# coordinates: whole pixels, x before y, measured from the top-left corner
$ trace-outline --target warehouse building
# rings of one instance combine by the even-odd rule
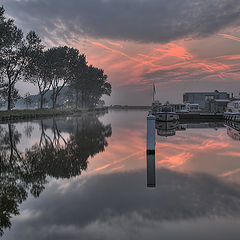
[[[220,92],[217,90],[213,91],[215,92],[188,92],[183,94],[183,102],[186,103],[195,104],[199,104],[199,107],[200,109],[209,111],[209,102],[211,102],[218,99],[219,100],[224,100],[229,99],[230,95],[226,92]]]

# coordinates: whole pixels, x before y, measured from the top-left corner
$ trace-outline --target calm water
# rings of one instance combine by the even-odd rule
[[[233,139],[238,139],[238,132],[226,127],[222,123],[214,124],[186,124],[179,126],[175,133],[158,130],[155,161],[156,165],[156,188],[147,188],[146,129],[146,111],[114,111],[101,116],[91,115],[87,116],[49,119],[38,121],[0,125],[1,180],[0,185],[0,228],[3,232],[2,239],[75,239],[178,239],[224,239],[239,239],[240,231],[240,142]]]

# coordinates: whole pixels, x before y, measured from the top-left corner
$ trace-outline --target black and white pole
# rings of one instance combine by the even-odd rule
[[[149,111],[149,113],[147,117],[147,187],[154,187],[156,186],[155,167],[155,121],[156,119],[154,115],[152,115],[152,111]]]

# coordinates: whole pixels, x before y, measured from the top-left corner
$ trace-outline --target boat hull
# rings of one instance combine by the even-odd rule
[[[178,114],[177,114],[173,112],[159,112],[155,114],[156,118],[157,121],[168,122],[174,121],[178,121],[179,119],[179,118]]]
[[[240,122],[240,114],[238,113],[224,113],[224,116],[225,120],[230,121]]]

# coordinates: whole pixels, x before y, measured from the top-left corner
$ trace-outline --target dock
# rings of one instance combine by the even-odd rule
[[[194,121],[197,122],[213,122],[224,121],[224,115],[223,113],[219,113],[199,112],[190,112],[188,113],[177,113],[179,116],[179,120],[182,122]]]

